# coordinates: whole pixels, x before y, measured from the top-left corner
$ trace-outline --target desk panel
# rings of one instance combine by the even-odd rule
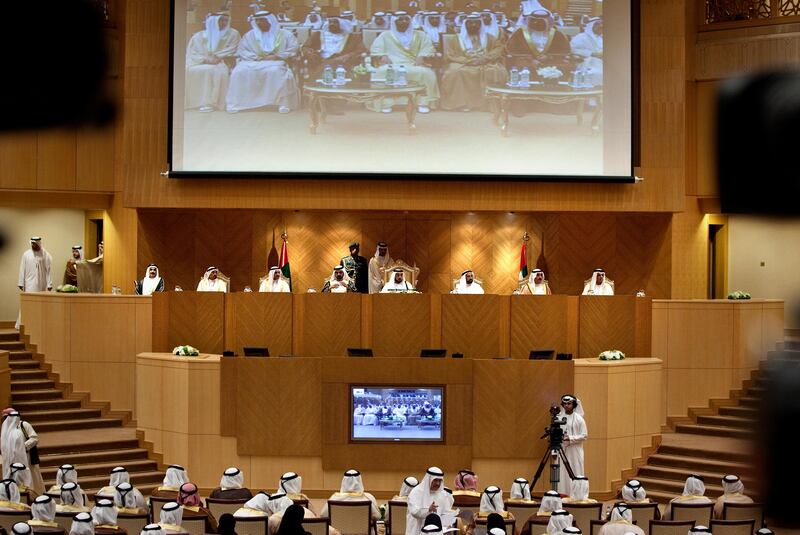
[[[570,353],[577,358],[578,338],[578,298],[574,296],[559,295],[543,296],[516,295],[510,297],[511,304],[510,349],[512,358],[527,359],[532,349],[552,349],[559,353]]]
[[[651,298],[630,296],[581,296],[579,304],[579,357],[584,358],[595,358],[604,350],[617,349],[622,351],[629,357],[650,357],[651,323]]]
[[[459,352],[464,354],[465,358],[491,358],[508,355],[509,311],[509,296],[489,295],[459,295],[450,294],[442,296],[442,344],[450,353]]]
[[[295,295],[295,321],[299,322],[295,350],[295,354],[306,357],[345,356],[347,347],[361,347],[361,303],[362,295],[357,293],[337,294],[314,293]]]
[[[363,297],[371,303],[372,337],[372,346],[375,356],[404,357],[418,357],[421,349],[431,347],[431,295],[419,294],[402,294],[398,295],[384,294]]]
[[[175,346],[188,344],[197,348],[203,353],[221,354],[224,350],[225,294],[221,293],[185,291],[186,292],[174,292],[156,293],[152,295],[153,347],[154,352],[171,352]]]
[[[243,356],[243,347],[267,347],[273,356],[292,354],[293,295],[289,293],[257,293],[235,293],[226,295],[226,317],[225,348]]]

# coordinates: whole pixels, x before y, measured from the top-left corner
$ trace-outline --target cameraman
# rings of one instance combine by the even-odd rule
[[[581,476],[585,475],[583,443],[588,438],[588,432],[582,409],[577,398],[571,395],[564,395],[561,399],[562,410],[558,417],[567,419],[564,428],[563,450],[575,476]],[[560,467],[560,474],[558,488],[559,493],[568,495],[571,488],[571,480],[563,462]]]

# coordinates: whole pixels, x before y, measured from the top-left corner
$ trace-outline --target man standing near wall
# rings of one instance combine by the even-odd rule
[[[35,236],[30,239],[31,248],[22,255],[20,266],[18,285],[19,289],[24,292],[34,292],[51,291],[53,287],[51,276],[51,271],[52,257],[41,245],[42,237]],[[19,329],[21,316],[19,316],[15,327]]]

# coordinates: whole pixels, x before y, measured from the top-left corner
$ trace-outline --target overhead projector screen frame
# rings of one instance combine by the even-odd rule
[[[446,426],[447,396],[446,394],[447,384],[427,384],[415,383],[411,384],[389,383],[350,383],[348,387],[348,443],[352,445],[357,444],[386,444],[409,445],[447,445]],[[431,389],[439,389],[441,393],[441,408],[440,439],[402,439],[354,438],[354,397],[353,392],[355,388],[398,389],[406,390]]]
[[[513,174],[442,172],[358,172],[336,171],[325,172],[309,171],[277,171],[174,170],[175,101],[176,37],[176,3],[186,0],[170,0],[170,19],[167,142],[167,155],[168,171],[162,174],[169,178],[184,179],[299,179],[407,181],[468,182],[473,181],[488,182],[534,182],[630,184],[636,182],[635,169],[640,166],[640,123],[641,119],[640,100],[640,11],[639,0],[618,0],[628,5],[630,16],[630,150],[629,174],[604,175],[600,174],[571,175],[551,174]],[[306,108],[299,108],[291,112],[306,115]],[[181,46],[181,56],[185,55],[185,45]]]

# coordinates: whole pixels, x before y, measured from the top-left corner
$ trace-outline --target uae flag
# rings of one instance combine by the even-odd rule
[[[519,281],[521,282],[527,279],[529,274],[527,262],[527,252],[526,243],[527,242],[523,241],[521,249],[520,257],[519,272]]]
[[[287,241],[286,237],[282,237],[283,241],[279,259],[279,267],[282,273],[284,278],[288,280],[288,283],[291,291],[292,286],[290,266],[289,262]]]

